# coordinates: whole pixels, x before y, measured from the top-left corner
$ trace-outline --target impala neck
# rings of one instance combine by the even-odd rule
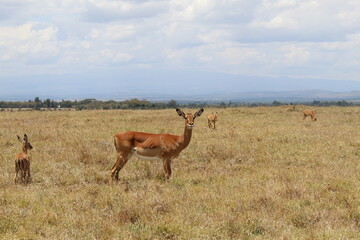
[[[27,154],[27,150],[26,146],[22,146],[22,151],[26,154]]]
[[[189,145],[192,135],[192,128],[187,127],[186,123],[185,125],[184,134],[183,133],[182,139],[183,141],[182,142],[183,148],[185,148]]]

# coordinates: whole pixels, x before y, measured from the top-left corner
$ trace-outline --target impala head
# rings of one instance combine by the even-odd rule
[[[25,151],[29,149],[30,150],[33,148],[29,141],[28,142],[28,138],[26,134],[24,134],[24,138],[23,141],[20,137],[20,136],[17,135],[18,139],[22,144],[23,151]]]
[[[179,116],[183,117],[186,121],[185,120],[186,126],[186,127],[191,128],[194,126],[194,119],[199,116],[203,113],[204,109],[201,109],[194,114],[190,114],[190,113],[185,114],[182,110],[178,109],[176,109],[177,112]]]
[[[217,120],[218,116],[218,112],[217,111],[214,115],[214,120]]]

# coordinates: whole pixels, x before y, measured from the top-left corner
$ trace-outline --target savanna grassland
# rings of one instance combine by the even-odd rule
[[[29,112],[0,112],[0,239],[360,239],[360,107],[337,107],[315,108],[319,121],[303,120],[301,112],[305,107],[298,106],[295,110],[287,107],[208,109],[196,119],[191,143],[172,163],[173,174],[169,182],[164,182],[161,162],[131,159],[120,173],[120,181],[112,185],[107,184],[109,172],[115,160],[115,150],[113,144],[113,134],[128,130],[158,133],[183,134],[184,120],[173,110],[136,110]],[[26,186],[13,183],[14,171],[14,155],[22,149],[16,135],[28,134],[33,149],[30,153],[33,182]],[[216,130],[208,130],[206,115],[217,110],[219,117]],[[194,113],[197,109],[182,109]]]

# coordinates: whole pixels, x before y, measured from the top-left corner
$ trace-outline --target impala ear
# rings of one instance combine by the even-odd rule
[[[201,115],[204,111],[204,109],[201,109],[194,114],[194,118],[200,116],[201,116]]]
[[[180,109],[176,109],[177,112],[179,116],[181,116],[186,119],[185,113],[181,110]]]
[[[24,141],[27,142],[28,142],[28,138],[26,134],[24,134]]]
[[[22,140],[18,134],[17,136],[19,141],[22,143]]]

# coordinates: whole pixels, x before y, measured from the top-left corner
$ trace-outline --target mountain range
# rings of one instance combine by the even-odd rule
[[[163,71],[146,70],[142,71],[119,72],[110,74],[105,72],[99,73],[48,75],[37,75],[17,77],[0,77],[0,100],[22,101],[36,98],[60,100],[62,99],[77,100],[88,98],[95,98],[101,100],[125,100],[133,98],[144,99],[152,101],[167,101],[173,99],[179,101],[207,101],[211,102],[222,101],[249,102],[267,102],[276,100],[286,102],[297,102],[319,100],[327,101],[334,100],[360,100],[360,81],[318,79],[306,78],[249,76],[243,76],[220,73],[214,73],[194,71]]]

